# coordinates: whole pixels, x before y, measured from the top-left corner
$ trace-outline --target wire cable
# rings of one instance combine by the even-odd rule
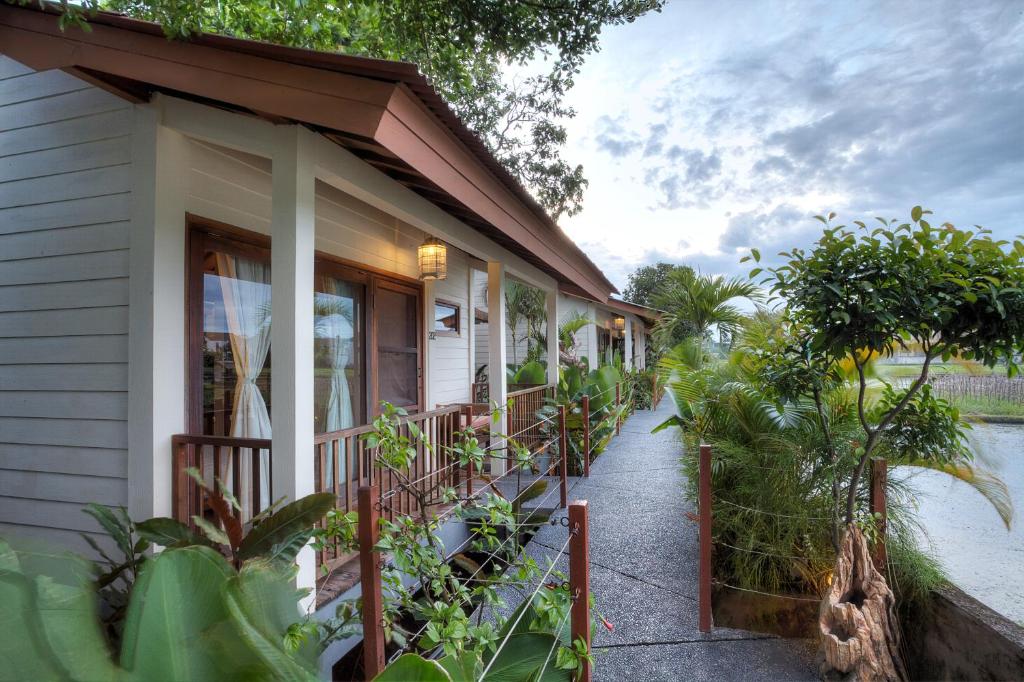
[[[484,679],[518,625],[527,612],[527,609],[523,609],[511,626],[489,662],[482,672],[477,682],[481,682]],[[532,602],[553,570],[556,562],[552,561],[537,587],[526,601]],[[568,546],[576,531],[570,531],[566,540],[559,552],[560,556]]]

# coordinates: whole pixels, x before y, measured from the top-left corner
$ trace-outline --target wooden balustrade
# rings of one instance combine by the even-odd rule
[[[375,453],[367,446],[363,436],[373,430],[372,424],[348,429],[318,434],[314,440],[315,491],[320,492],[333,492],[337,500],[337,508],[344,512],[358,509],[357,493],[361,486],[379,486],[382,500],[380,516],[393,521],[397,516],[419,513],[416,496],[400,486],[402,479],[392,471],[375,465]],[[456,444],[456,433],[460,428],[460,405],[452,405],[431,411],[419,413],[400,418],[400,433],[409,437],[409,425],[414,424],[425,436],[425,442],[415,442],[417,453],[411,468],[404,476],[420,491],[430,493],[431,500],[439,503],[444,490],[449,487],[461,488],[465,483],[451,450]],[[342,557],[334,550],[329,549],[321,553],[320,560],[328,562]]]
[[[540,385],[514,391],[508,393],[510,404],[506,414],[507,435],[524,447],[528,448],[531,452],[535,452],[544,446],[554,431],[553,426],[546,428],[544,418],[541,413],[542,409],[555,394],[552,386]],[[549,423],[555,424],[552,418]]]
[[[195,528],[194,516],[213,520],[212,511],[209,507],[206,493],[188,473],[189,468],[196,469],[209,488],[215,488],[215,479],[219,479],[238,501],[242,509],[235,513],[244,524],[269,503],[270,499],[264,499],[262,461],[266,463],[265,470],[270,471],[271,440],[201,435],[174,435],[172,439],[173,462],[172,467],[174,518]],[[272,489],[267,480],[266,489]]]

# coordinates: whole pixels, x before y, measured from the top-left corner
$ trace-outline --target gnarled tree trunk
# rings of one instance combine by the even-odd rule
[[[861,682],[898,681],[907,679],[906,670],[899,652],[900,640],[894,609],[895,599],[883,575],[874,566],[866,539],[857,527],[850,525],[842,541],[832,584],[820,608],[819,621],[824,659],[821,668],[822,677],[828,680],[849,680]]]

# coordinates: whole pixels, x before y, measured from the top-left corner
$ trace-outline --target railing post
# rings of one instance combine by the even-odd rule
[[[887,519],[887,498],[886,494],[887,478],[887,460],[883,458],[873,458],[870,462],[870,511],[872,515],[879,514],[879,518],[876,519],[877,539],[874,546],[873,559],[877,569],[884,571],[887,563],[886,531]]]
[[[559,445],[560,461],[559,465],[560,473],[560,505],[563,509],[567,507],[567,465],[568,459],[567,444],[566,405],[559,405]]]
[[[711,453],[711,446],[701,444],[699,450],[699,563],[698,588],[698,623],[700,632],[710,632],[712,627],[711,589],[712,519]]]
[[[621,431],[621,415],[620,411],[621,405],[621,382],[617,382],[615,386],[615,397],[616,419],[616,435],[619,435]]]
[[[590,472],[590,462],[591,456],[590,449],[590,397],[585,394],[582,398],[582,414],[583,434],[584,476],[589,478]]]
[[[568,510],[569,530],[571,534],[569,558],[570,568],[570,593],[572,598],[571,613],[571,643],[582,639],[586,646],[587,654],[591,652],[591,637],[589,603],[589,557],[588,502],[578,500],[571,503]],[[592,682],[592,669],[589,661],[583,660],[577,680],[581,682]]]
[[[381,558],[378,552],[374,550],[379,538],[379,511],[380,490],[378,485],[360,486],[358,493],[359,542],[362,598],[362,622],[364,641],[363,659],[364,675],[367,680],[372,680],[384,670],[385,662],[381,568]]]

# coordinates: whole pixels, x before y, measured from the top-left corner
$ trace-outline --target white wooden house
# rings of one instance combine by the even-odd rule
[[[246,473],[254,497],[302,496],[315,490],[314,442],[319,434],[366,424],[383,399],[419,412],[471,400],[477,307],[487,308],[488,359],[504,365],[507,352],[502,283],[513,277],[547,292],[549,319],[562,318],[560,287],[594,301],[606,301],[615,288],[456,118],[412,65],[313,52],[221,37],[199,36],[187,43],[168,41],[159,26],[101,12],[88,31],[59,29],[56,16],[36,8],[0,5],[0,534],[26,534],[82,549],[79,533],[99,533],[81,504],[125,505],[134,518],[172,515],[182,503],[174,479],[174,437],[235,439],[264,453]],[[425,281],[417,253],[432,238],[446,247],[445,278]],[[503,371],[490,374],[490,395],[499,401],[507,390]],[[486,306],[474,294],[474,276],[486,279]],[[313,582],[313,562],[304,560],[302,582]],[[548,349],[558,343],[552,324]]]

